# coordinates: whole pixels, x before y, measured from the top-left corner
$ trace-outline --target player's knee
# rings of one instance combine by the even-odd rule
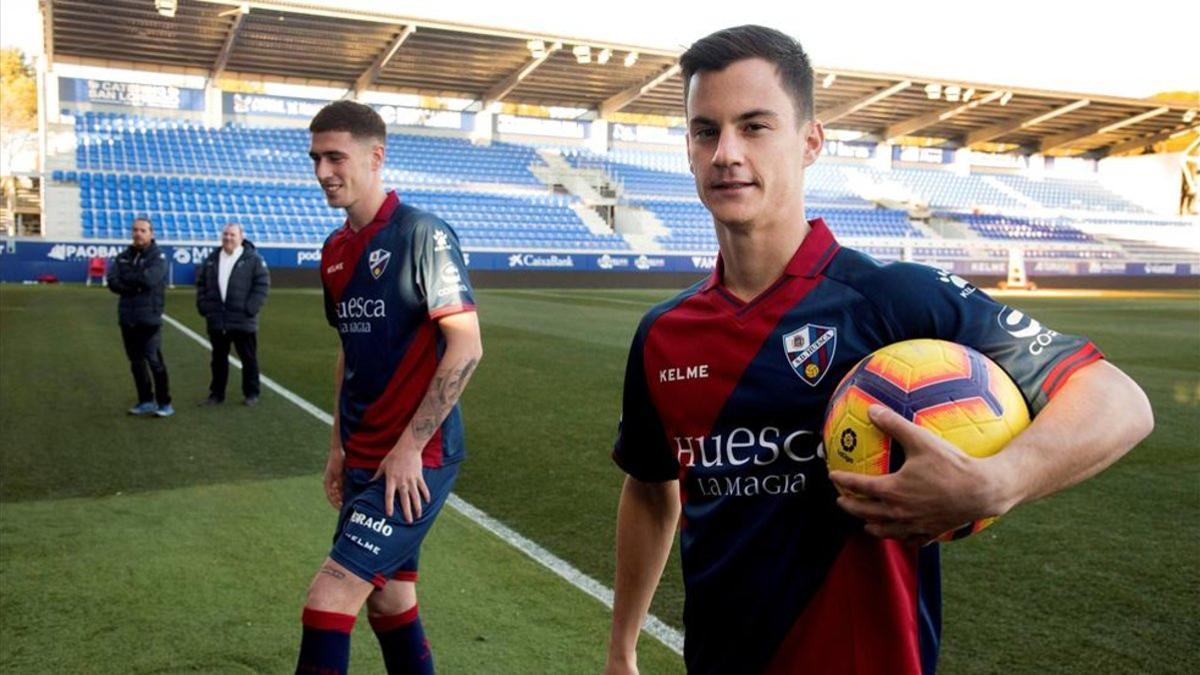
[[[393,580],[383,587],[371,593],[367,600],[368,612],[372,615],[396,615],[409,610],[417,604],[417,597],[414,583],[397,581]]]

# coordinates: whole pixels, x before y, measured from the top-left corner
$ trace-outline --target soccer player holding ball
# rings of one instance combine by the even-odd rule
[[[612,457],[627,474],[618,509],[615,596],[607,673],[636,673],[636,641],[678,526],[685,586],[685,661],[690,673],[933,673],[940,639],[939,545],[921,545],[964,524],[993,517],[1079,482],[1109,466],[1149,433],[1154,420],[1144,392],[1084,338],[1061,334],[992,299],[957,276],[912,263],[881,264],[864,254],[841,246],[823,220],[805,218],[804,172],[820,155],[825,134],[813,111],[812,69],[799,43],[776,30],[742,25],[698,40],[681,58],[687,121],[687,152],[700,199],[712,214],[721,253],[711,277],[648,311],[636,331],[627,363],[622,418]],[[827,470],[821,438],[826,407],[839,380],[865,356],[887,345],[913,339],[935,339],[968,346],[997,363],[1019,388],[1035,420],[1002,451],[980,460],[881,406],[870,406],[870,421],[903,445],[907,458],[898,471],[877,477]]]

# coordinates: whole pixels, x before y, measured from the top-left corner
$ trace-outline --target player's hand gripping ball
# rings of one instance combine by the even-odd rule
[[[966,346],[941,340],[919,339],[893,344],[878,350],[861,360],[840,382],[828,405],[823,434],[828,468],[876,476],[899,470],[904,461],[903,449],[869,420],[867,410],[872,403],[887,406],[917,425],[945,439],[969,455],[980,459],[997,453],[1030,424],[1029,412],[1021,392],[1008,375],[988,357]],[[948,541],[969,536],[992,524],[994,517],[978,520],[942,534],[937,540]]]

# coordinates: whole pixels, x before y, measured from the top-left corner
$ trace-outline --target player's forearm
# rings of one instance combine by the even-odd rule
[[[622,492],[618,512],[613,615],[609,651],[611,658],[628,657],[634,653],[638,636],[669,555],[679,517],[678,483],[674,481],[663,483],[644,483],[627,476]]]
[[[1120,370],[1106,361],[1099,361],[1076,372],[1026,429],[1002,452],[989,459],[998,468],[1000,503],[997,513],[1002,513],[1018,505],[1036,500],[1064,489],[1095,475],[1116,461],[1150,433],[1154,424],[1151,407],[1142,389]]]
[[[433,436],[459,400],[482,357],[482,346],[476,323],[474,331],[444,330],[446,337],[446,347],[441,360],[422,401],[403,433],[396,447],[420,452]],[[470,320],[475,321],[473,313]]]

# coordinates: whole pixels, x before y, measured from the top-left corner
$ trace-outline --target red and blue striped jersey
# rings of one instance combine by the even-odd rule
[[[327,320],[340,334],[345,361],[339,401],[340,429],[348,467],[374,469],[394,446],[423,399],[446,346],[436,320],[456,313],[474,311],[475,305],[464,259],[454,230],[436,216],[401,203],[394,192],[389,192],[374,220],[356,232],[347,223],[329,236],[322,249],[321,271]],[[462,460],[465,452],[460,409],[457,404],[423,450],[423,465],[435,467]]]
[[[751,302],[742,302],[721,287],[721,260],[711,277],[648,312],[636,331],[626,368],[622,419],[612,457],[632,477],[647,482],[680,481],[682,566],[685,584],[685,660],[691,673],[933,673],[936,664],[941,622],[939,547],[920,548],[864,534],[860,523],[840,510],[826,468],[821,436],[824,411],[837,383],[861,358],[885,345],[913,338],[937,338],[967,345],[991,357],[1015,380],[1035,414],[1072,372],[1102,356],[1088,340],[1057,333],[1018,311],[999,304],[961,278],[927,266],[910,263],[883,264],[860,252],[840,247],[825,224],[817,218],[780,279]]]

